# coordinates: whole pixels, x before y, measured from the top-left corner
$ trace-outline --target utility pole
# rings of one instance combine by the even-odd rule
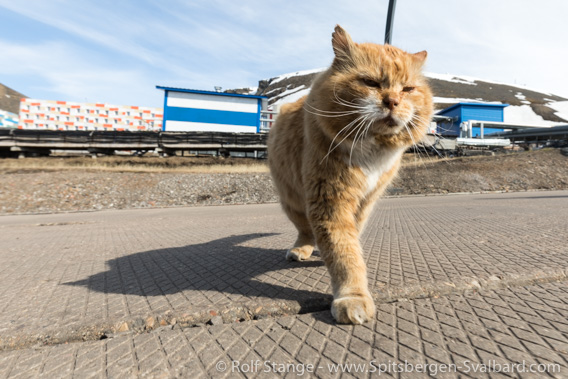
[[[394,14],[396,5],[396,0],[389,0],[386,28],[385,35],[385,39],[384,43],[387,44],[391,44],[392,36],[392,31],[394,18]]]

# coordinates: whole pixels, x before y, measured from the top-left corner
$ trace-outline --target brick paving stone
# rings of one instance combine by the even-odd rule
[[[0,218],[0,323],[0,338],[16,334],[52,335],[54,330],[76,330],[96,322],[111,324],[118,320],[132,320],[152,314],[189,313],[196,309],[246,303],[275,304],[281,301],[299,302],[303,308],[316,300],[329,301],[329,277],[317,253],[312,260],[301,263],[284,261],[284,252],[295,238],[293,229],[276,204],[262,205],[117,211],[46,215],[4,216]],[[382,199],[371,218],[361,241],[369,270],[370,286],[379,291],[392,287],[405,288],[432,283],[451,283],[464,278],[488,278],[492,276],[514,275],[567,268],[568,254],[565,241],[568,233],[567,191]],[[543,316],[535,308],[533,313],[524,315],[524,319],[536,322]],[[554,302],[558,294],[550,294],[547,302]]]
[[[568,305],[568,282],[558,282],[460,295],[380,304],[375,318],[363,326],[335,325],[328,312],[322,312],[215,326],[206,326],[183,329],[164,328],[141,334],[125,333],[104,340],[0,352],[0,374],[6,378],[29,377],[148,377],[152,378],[185,377],[250,377],[254,378],[275,377],[274,372],[263,372],[269,368],[285,376],[293,377],[313,364],[314,371],[305,377],[376,377],[378,369],[387,370],[380,377],[411,378],[431,376],[446,378],[512,377],[529,378],[547,377],[568,378],[568,333],[557,326],[568,324],[563,316]],[[525,368],[547,369],[547,372],[504,372],[514,364],[520,365],[524,360]],[[540,325],[523,322],[523,315],[534,312],[545,315]],[[411,365],[414,369],[420,365],[427,373],[400,372]],[[508,311],[522,306],[524,312],[512,314]],[[483,367],[493,369],[491,373],[474,371]]]

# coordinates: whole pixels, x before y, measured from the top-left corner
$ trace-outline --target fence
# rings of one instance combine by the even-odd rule
[[[262,156],[266,149],[267,133],[231,133],[209,132],[142,132],[96,131],[61,131],[14,129],[0,129],[0,149],[5,155],[15,151],[21,155],[27,152],[48,155],[54,150],[80,150],[112,154],[117,150],[138,151],[154,151],[168,155],[174,154],[178,151],[212,151],[219,155],[228,155],[232,152],[251,152],[253,156]]]
[[[277,111],[266,111],[262,110],[260,114],[260,131],[263,132],[268,132],[271,128],[275,121],[278,113]]]

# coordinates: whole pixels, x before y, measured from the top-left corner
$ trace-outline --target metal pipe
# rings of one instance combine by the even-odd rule
[[[389,0],[389,4],[388,9],[386,27],[385,35],[385,39],[384,43],[387,44],[391,44],[392,36],[392,31],[394,18],[394,14],[396,5],[396,0]]]

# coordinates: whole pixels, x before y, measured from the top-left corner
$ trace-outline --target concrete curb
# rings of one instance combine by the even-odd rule
[[[301,303],[296,301],[252,302],[215,307],[207,306],[189,310],[159,314],[141,315],[108,323],[92,323],[73,329],[55,329],[38,334],[5,336],[0,338],[0,351],[14,350],[40,346],[99,340],[125,333],[143,333],[161,328],[185,328],[199,326],[237,323],[247,321],[318,312],[330,309],[332,299],[331,295],[322,294],[321,298],[314,298]],[[563,269],[497,276],[491,276],[487,278],[465,278],[451,282],[446,281],[406,286],[395,286],[383,289],[375,289],[372,294],[377,304],[389,303],[419,299],[444,297],[514,287],[521,287],[545,283],[568,281],[568,268]]]

